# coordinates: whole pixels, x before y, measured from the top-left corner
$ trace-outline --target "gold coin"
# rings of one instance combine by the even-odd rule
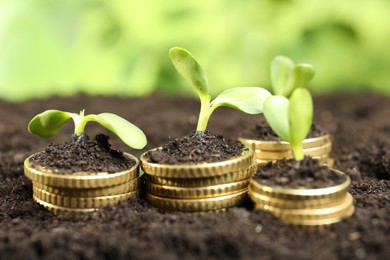
[[[305,209],[287,209],[268,206],[262,208],[270,212],[279,218],[294,221],[314,220],[332,218],[346,215],[345,212],[349,212],[351,207],[353,204],[353,200],[352,196],[348,193],[341,199],[339,200],[337,204],[332,203],[331,205],[322,205],[315,208]]]
[[[301,220],[281,219],[281,220],[287,224],[297,225],[299,226],[308,227],[313,226],[330,225],[339,222],[352,216],[355,210],[354,206],[352,204],[351,206],[347,208],[344,212],[341,213],[337,216],[320,219],[309,219]]]
[[[49,186],[38,182],[33,182],[33,186],[37,188],[48,192],[56,195],[72,197],[97,197],[104,196],[117,195],[134,191],[139,189],[141,185],[141,178],[140,177],[121,184],[110,187],[96,188],[89,189],[61,188]]]
[[[141,157],[141,162],[142,168],[144,172],[150,175],[167,178],[185,178],[189,179],[196,178],[204,178],[223,175],[232,172],[248,168],[254,162],[253,149],[247,149],[243,151],[241,155],[225,161],[220,162],[208,163],[176,165],[172,165],[152,163],[148,162],[145,157],[145,152]]]
[[[148,192],[154,195],[168,198],[187,199],[193,199],[208,198],[228,195],[248,188],[249,181],[248,179],[242,181],[217,185],[201,187],[179,187],[163,185],[156,184],[147,182],[147,188]]]
[[[315,157],[309,156],[315,159],[319,160],[319,163],[325,165],[326,165],[330,168],[332,168],[334,164],[334,160],[333,159],[329,157],[329,153],[322,156],[313,156]],[[270,162],[274,163],[279,160],[265,160],[256,157],[256,161],[259,168],[260,167],[267,165]]]
[[[246,189],[229,195],[210,198],[202,199],[178,199],[166,198],[158,196],[153,195],[149,193],[146,195],[149,202],[153,205],[159,208],[170,211],[196,212],[199,211],[213,211],[231,207],[241,204],[246,198]]]
[[[250,188],[248,188],[248,196],[254,203],[260,207],[268,207],[268,206],[277,208],[290,209],[309,209],[316,208],[322,205],[328,205],[326,206],[336,205],[340,204],[340,200],[344,200],[345,193],[338,193],[331,197],[325,197],[313,199],[295,200],[297,199],[285,199],[270,197],[266,195],[256,193]]]
[[[77,208],[81,209],[86,208],[99,208],[110,205],[116,205],[120,200],[125,200],[131,197],[137,197],[139,193],[139,190],[134,191],[118,195],[105,196],[97,197],[74,197],[62,196],[50,193],[46,191],[33,187],[33,195],[38,199],[54,205],[56,206],[70,208]]]
[[[255,152],[255,156],[257,159],[266,160],[280,160],[285,158],[289,159],[294,157],[291,149],[289,150],[285,150],[277,151],[279,150],[271,151],[256,149]],[[316,147],[309,148],[303,149],[303,153],[308,156],[314,157],[328,155],[331,150],[331,143],[329,143],[324,145]]]
[[[257,164],[253,163],[251,166],[245,169],[232,172],[222,175],[213,177],[205,178],[188,179],[168,178],[163,178],[145,174],[149,182],[162,185],[174,186],[185,187],[202,187],[215,185],[228,183],[235,182],[247,179],[251,177],[257,170]]]
[[[62,207],[51,204],[39,199],[34,196],[33,197],[34,201],[46,208],[48,210],[55,214],[67,214],[76,215],[93,212],[98,210],[98,208],[70,208]]]
[[[306,188],[298,189],[288,188],[277,186],[273,187],[262,185],[258,182],[253,179],[253,177],[250,181],[249,186],[253,192],[275,198],[295,200],[302,200],[323,198],[330,197],[328,198],[338,197],[339,195],[347,192],[350,186],[351,181],[349,177],[344,173],[337,170],[331,169],[338,174],[346,177],[346,179],[343,183],[330,187],[314,189],[304,189]]]
[[[240,137],[239,140],[240,141],[255,150],[257,149],[265,151],[275,151],[290,150],[291,148],[289,143],[284,141],[273,141],[253,140]],[[310,138],[304,139],[303,144],[303,149],[313,148],[331,143],[331,140],[329,135],[325,135],[318,137],[314,138]]]
[[[114,173],[101,172],[97,173],[75,173],[71,175],[65,175],[57,174],[50,170],[44,169],[41,167],[40,169],[31,167],[31,156],[26,159],[24,163],[24,171],[26,176],[34,182],[43,184],[54,187],[71,188],[96,188],[107,187],[116,185],[127,182],[134,179],[138,177],[138,170],[139,162],[137,158],[132,155],[125,153],[124,155],[136,161],[136,165],[128,170],[120,172]]]

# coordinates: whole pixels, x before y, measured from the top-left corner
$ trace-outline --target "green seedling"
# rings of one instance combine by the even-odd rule
[[[187,50],[177,47],[173,47],[169,53],[170,57],[176,69],[191,85],[200,98],[201,106],[196,130],[199,132],[203,132],[206,130],[209,119],[215,109],[221,106],[227,106],[244,112],[250,114],[257,114],[262,113],[264,101],[271,95],[269,91],[265,89],[257,87],[237,87],[226,90],[219,94],[212,102],[208,90],[208,84],[206,76],[198,62]]]
[[[80,114],[73,113],[57,110],[48,110],[37,115],[29,122],[28,127],[29,132],[38,136],[46,138],[56,135],[62,127],[69,119],[73,119],[75,127],[74,134],[78,137],[84,134],[85,129],[87,122],[95,122],[101,125],[115,134],[128,146],[137,149],[142,149],[147,143],[146,137],[140,129],[123,118],[111,113],[107,113],[84,115],[84,110],[80,112]]]
[[[295,64],[290,58],[283,56],[276,56],[273,60],[271,64],[271,73],[272,91],[274,95],[283,96],[289,98],[291,94],[295,89],[300,88],[305,88],[310,81],[313,77],[315,73],[313,66],[309,64]]]
[[[310,130],[313,118],[313,105],[312,98],[309,91],[304,88],[298,88],[294,90],[289,99],[283,96],[279,96],[275,95],[268,98],[264,103],[264,115],[268,123],[274,132],[283,140],[290,143],[294,157],[298,162],[304,158],[303,148],[302,144]]]

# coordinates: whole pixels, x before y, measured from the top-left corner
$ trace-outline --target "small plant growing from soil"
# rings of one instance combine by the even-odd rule
[[[57,134],[65,123],[70,119],[73,119],[75,126],[74,134],[76,138],[76,142],[83,139],[85,129],[87,122],[95,122],[101,125],[115,134],[128,146],[137,149],[141,149],[146,145],[147,141],[145,134],[136,126],[121,117],[111,113],[105,113],[85,115],[83,109],[79,114],[56,110],[47,110],[35,116],[28,124],[28,131],[40,137],[48,138]]]
[[[264,103],[264,115],[268,123],[274,132],[283,140],[290,143],[295,159],[299,161],[304,158],[302,143],[308,134],[312,125],[313,115],[313,104],[311,94],[305,87],[314,75],[314,68],[308,64],[294,64],[289,58],[282,56],[277,56],[272,62],[271,69],[271,73],[274,95],[268,98]]]
[[[219,94],[212,102],[208,90],[208,84],[206,76],[198,62],[187,50],[177,47],[173,47],[169,53],[170,57],[176,69],[191,85],[200,98],[201,106],[196,130],[198,133],[206,130],[209,119],[215,109],[221,106],[227,106],[244,112],[250,114],[260,114],[263,110],[263,102],[271,95],[269,91],[265,89],[257,87],[237,87],[226,90]]]

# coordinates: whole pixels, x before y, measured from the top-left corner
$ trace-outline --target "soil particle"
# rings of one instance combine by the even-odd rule
[[[88,173],[103,172],[114,173],[128,169],[135,165],[135,161],[124,156],[122,152],[111,149],[108,141],[109,137],[105,135],[101,134],[96,135],[95,139],[91,140],[87,135],[84,134],[79,136],[72,135],[72,141],[64,144],[50,144],[45,148],[43,152],[35,154],[31,159],[32,161],[32,167],[43,167],[59,174],[71,174],[77,172],[84,172]]]
[[[320,165],[318,160],[307,157],[300,161],[299,161],[292,159],[285,159],[278,161],[275,163],[270,163],[265,166],[259,168],[253,178],[263,185],[272,187],[279,186],[289,188],[304,188],[313,189],[331,187],[343,183],[347,177],[339,174],[325,166]]]
[[[240,155],[245,147],[240,141],[226,139],[221,135],[215,135],[207,131],[204,132],[191,132],[183,137],[172,140],[167,144],[162,146],[162,148],[157,150],[148,152],[145,156],[150,162],[164,164],[192,164],[208,162],[217,162],[227,160],[235,156]]]
[[[260,115],[259,117],[258,115],[258,122],[252,127],[247,130],[242,132],[240,135],[242,137],[253,140],[276,141],[281,141],[281,140],[274,132],[271,128],[266,121],[264,116]],[[317,124],[313,123],[311,128],[308,134],[307,138],[313,138],[321,136],[327,134],[327,131]]]

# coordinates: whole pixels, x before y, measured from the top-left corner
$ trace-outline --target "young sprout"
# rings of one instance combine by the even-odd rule
[[[111,113],[92,114],[85,116],[84,114],[84,110],[80,112],[80,114],[73,113],[57,110],[48,110],[37,115],[29,122],[28,127],[29,132],[38,136],[46,138],[56,135],[61,128],[69,119],[73,119],[75,126],[74,134],[79,137],[84,133],[87,122],[94,122],[98,123],[115,134],[128,146],[137,149],[142,149],[147,143],[146,137],[140,129],[123,118]]]
[[[194,57],[186,50],[178,47],[175,47],[170,50],[169,54],[172,62],[177,70],[191,85],[200,98],[201,106],[196,131],[199,132],[203,132],[206,130],[209,119],[215,109],[221,106],[227,106],[244,112],[250,114],[260,114],[263,110],[263,102],[271,95],[270,92],[262,88],[256,87],[238,87],[229,89],[224,91],[211,101],[211,98],[208,92],[208,85],[206,76],[201,67]]]
[[[313,105],[312,98],[309,91],[303,88],[298,88],[294,90],[289,99],[283,96],[279,96],[275,95],[268,98],[264,103],[264,115],[268,123],[274,132],[283,140],[290,143],[293,152],[294,158],[298,161],[302,160],[304,157],[302,142],[306,137],[310,130],[312,124],[313,114]]]
[[[295,64],[290,58],[283,56],[276,56],[273,60],[271,64],[271,74],[272,90],[274,95],[283,96],[288,98],[295,89],[300,88],[305,88],[310,81],[313,77],[315,72],[313,66],[309,64]]]

